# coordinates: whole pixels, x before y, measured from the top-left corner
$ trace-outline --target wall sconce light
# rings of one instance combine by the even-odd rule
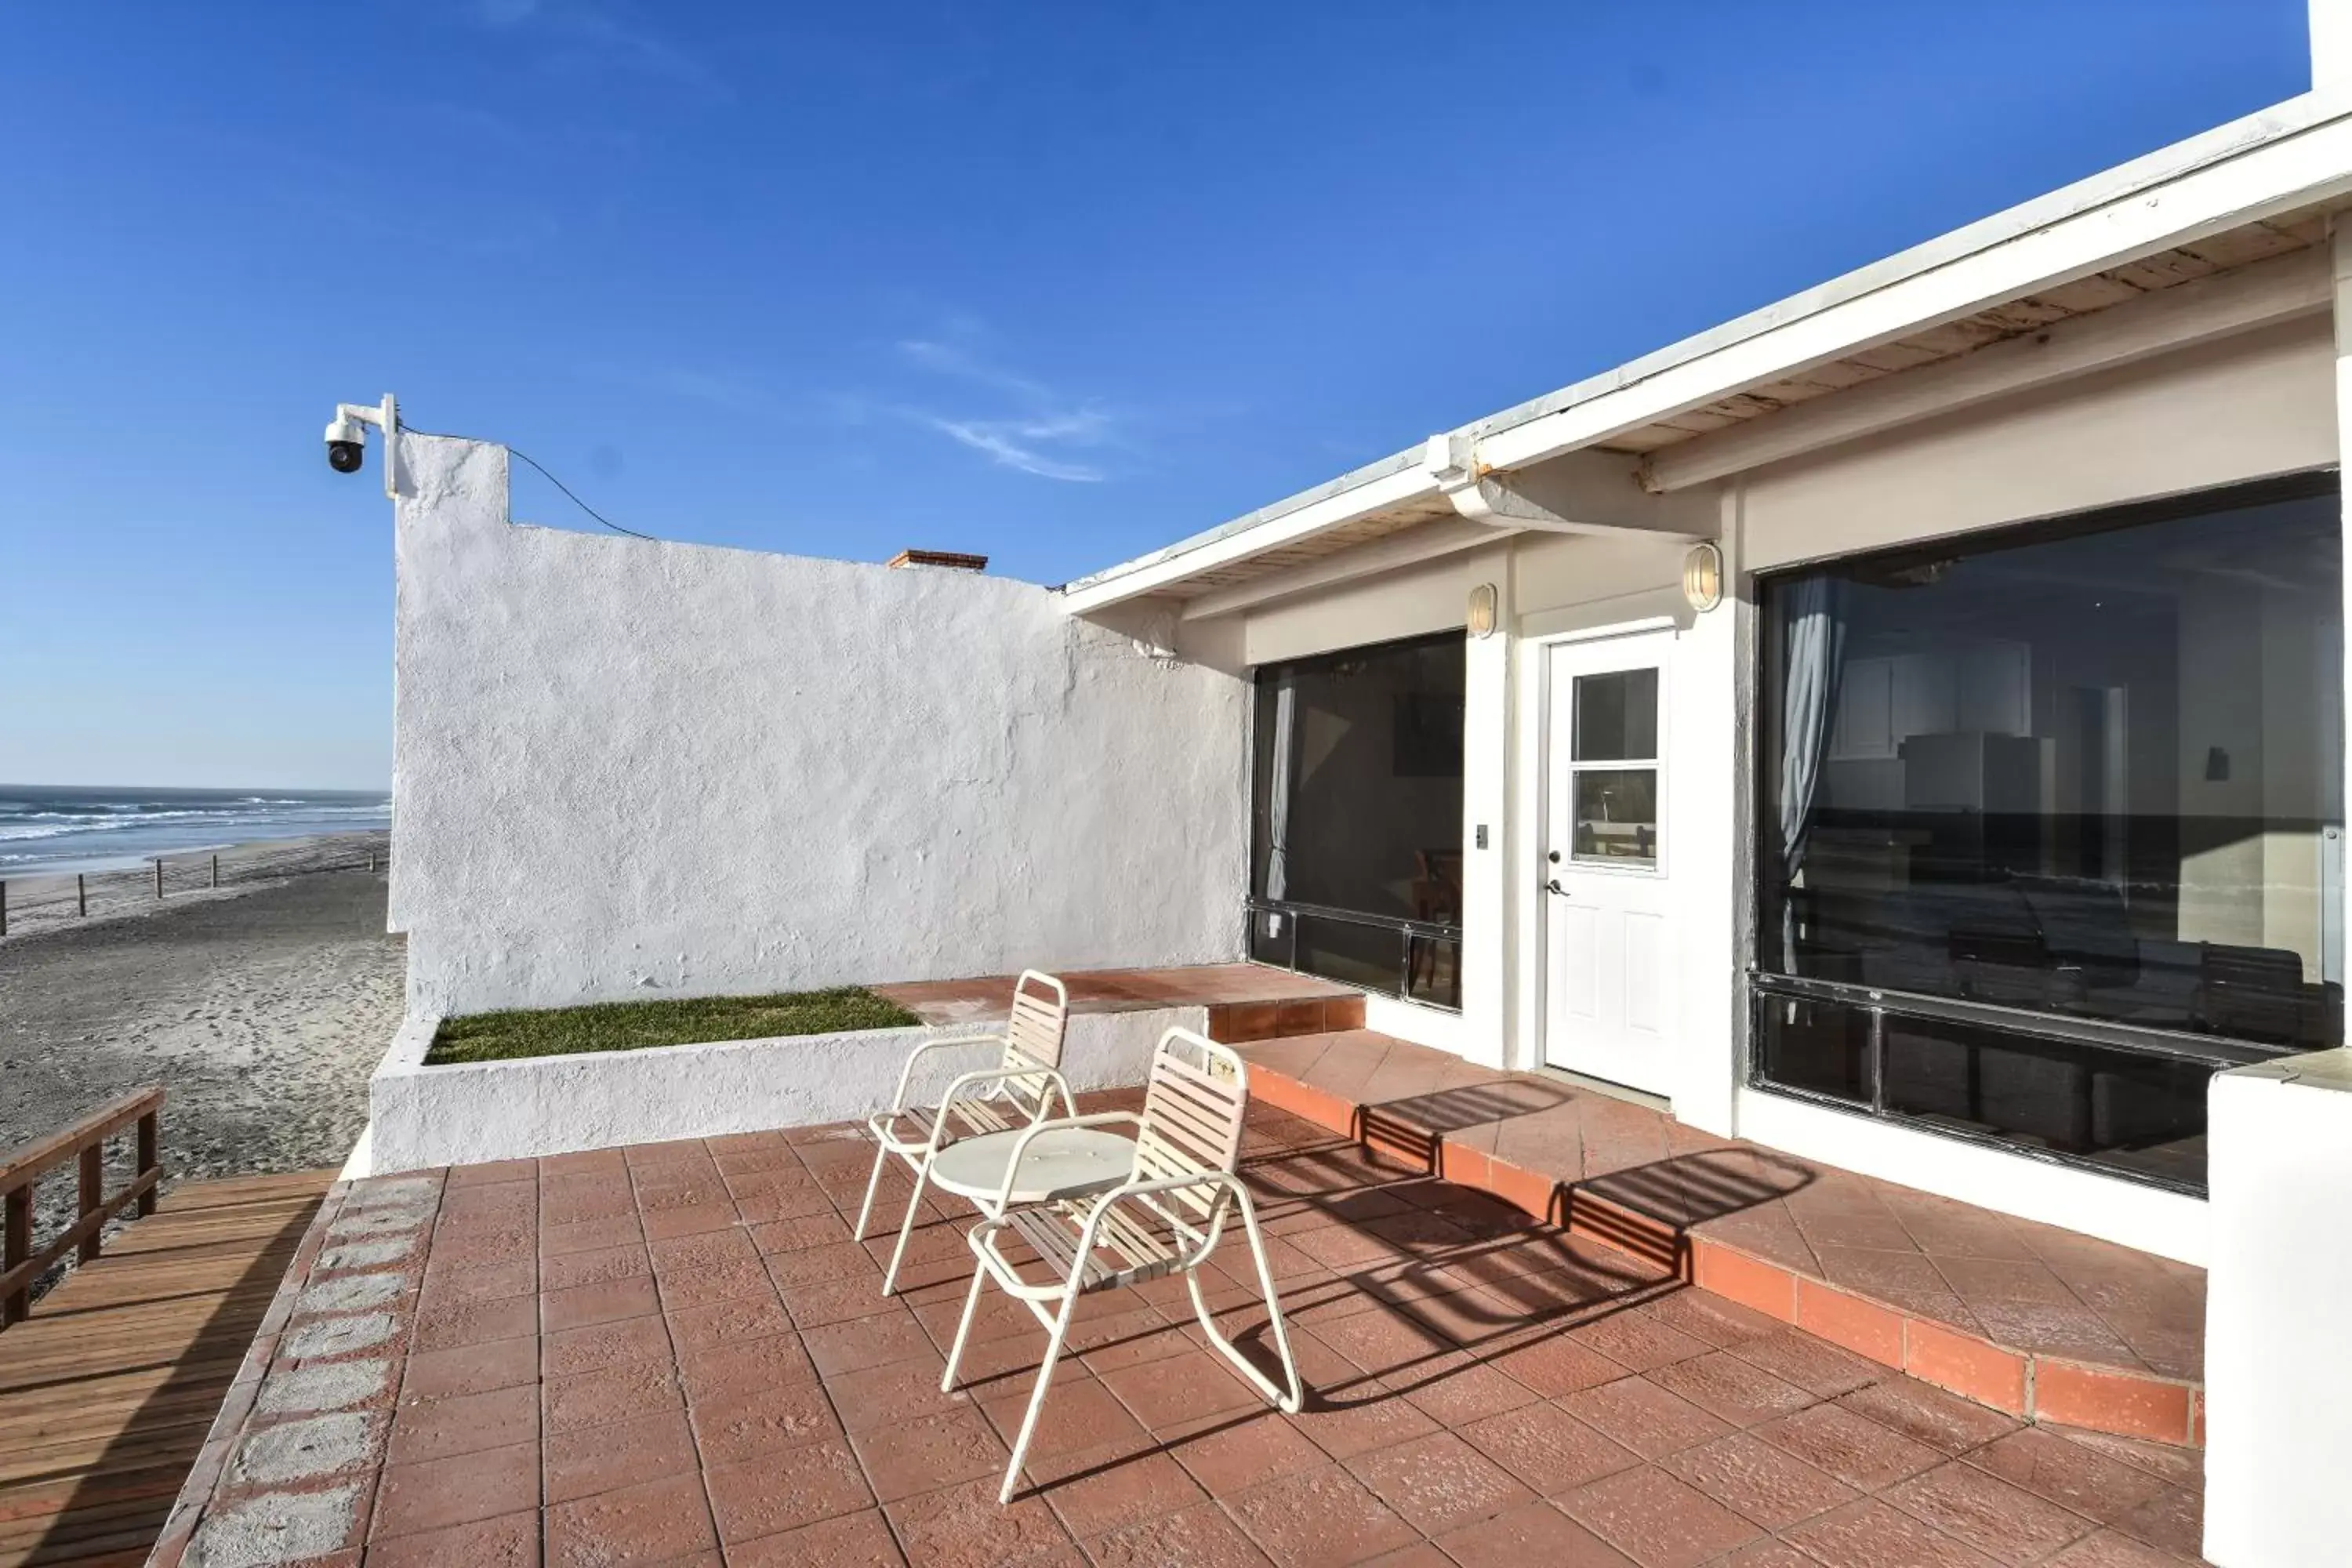
[[[1684,558],[1683,588],[1686,600],[1695,610],[1703,613],[1713,610],[1722,600],[1724,559],[1719,546],[1712,542],[1703,542],[1691,547]]]
[[[1494,584],[1482,584],[1473,588],[1469,594],[1466,613],[1467,629],[1471,637],[1483,639],[1490,636],[1496,630],[1498,597],[1497,589]]]

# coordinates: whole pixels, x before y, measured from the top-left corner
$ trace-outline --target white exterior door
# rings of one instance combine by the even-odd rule
[[[1675,846],[1671,825],[1664,820],[1667,735],[1665,693],[1671,632],[1551,645],[1547,653],[1543,837],[1539,847],[1545,950],[1545,1058],[1551,1065],[1638,1089],[1664,1093],[1670,1084],[1669,1050],[1675,1009],[1668,870]]]

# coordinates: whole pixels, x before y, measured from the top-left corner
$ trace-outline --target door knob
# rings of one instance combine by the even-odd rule
[[[1545,888],[1548,892],[1563,897],[1569,896],[1566,890],[1556,877],[1547,880]]]

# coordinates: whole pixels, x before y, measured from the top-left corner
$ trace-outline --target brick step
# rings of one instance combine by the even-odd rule
[[[2202,1447],[2204,1417],[2201,1384],[2023,1351],[1804,1274],[1658,1216],[1639,1213],[1591,1189],[1444,1139],[1381,1107],[1359,1104],[1259,1062],[1251,1064],[1253,1097],[1351,1140],[1388,1162],[1496,1196],[1534,1217],[1672,1270],[1680,1278],[1880,1363],[2013,1416],[2183,1447]]]
[[[1208,1006],[1207,1035],[1215,1041],[1235,1045],[1360,1028],[1364,1026],[1365,998],[1360,993],[1342,992],[1332,995],[1214,1005]]]

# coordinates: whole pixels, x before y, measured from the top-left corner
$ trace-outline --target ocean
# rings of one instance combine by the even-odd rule
[[[0,879],[132,868],[149,858],[251,841],[387,828],[391,819],[390,795],[382,792],[26,785],[0,784]]]

